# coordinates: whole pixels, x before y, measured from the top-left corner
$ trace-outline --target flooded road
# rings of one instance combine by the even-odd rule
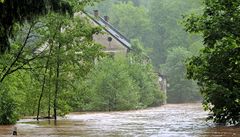
[[[181,104],[175,105],[167,105],[155,108],[152,108],[144,110],[128,111],[124,112],[94,113],[72,113],[66,116],[66,118],[59,120],[57,126],[54,126],[54,121],[42,121],[38,124],[29,120],[23,120],[19,121],[17,125],[19,136],[26,136],[33,137],[37,136],[42,137],[48,136],[49,137],[60,137],[58,136],[66,137],[70,136],[95,137],[107,137],[105,136],[114,137],[150,137],[196,137],[231,137],[233,136],[240,137],[240,128],[228,127],[216,127],[210,122],[206,122],[205,119],[207,117],[207,113],[202,110],[201,104]],[[13,126],[0,126],[0,136],[7,136],[11,134]]]

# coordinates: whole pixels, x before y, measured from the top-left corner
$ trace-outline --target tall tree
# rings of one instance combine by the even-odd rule
[[[93,43],[92,39],[92,35],[100,31],[100,28],[94,28],[85,18],[74,17],[70,15],[72,10],[70,5],[74,5],[73,11],[79,11],[86,5],[97,0],[84,0],[80,2],[75,0],[69,0],[68,3],[60,2],[60,5],[52,5],[55,6],[60,6],[54,10],[54,7],[48,6],[45,12],[34,13],[30,12],[25,14],[27,17],[19,15],[19,20],[15,19],[12,23],[13,26],[8,26],[13,29],[7,33],[14,35],[14,38],[10,37],[8,39],[12,49],[4,54],[0,56],[0,98],[7,98],[0,101],[0,118],[1,124],[15,123],[17,119],[16,114],[21,115],[44,115],[48,112],[48,117],[53,106],[49,104],[54,102],[52,100],[53,90],[53,83],[56,83],[56,92],[57,90],[55,105],[56,110],[55,117],[57,113],[60,115],[64,114],[71,109],[71,99],[74,95],[74,91],[72,87],[72,83],[74,80],[85,76],[88,71],[93,67],[95,59],[103,55],[101,51],[102,47],[98,44]],[[27,1],[14,1],[19,3],[19,12],[23,10],[24,14],[27,7],[23,8],[23,3]],[[6,8],[9,1],[5,0],[0,2],[1,6],[6,5],[2,8]],[[1,17],[9,16],[10,12],[4,11]],[[27,4],[40,4],[35,2],[28,1],[30,3]],[[58,15],[48,11],[60,12]],[[48,14],[44,17],[39,17],[39,15]],[[1,23],[8,20],[0,19]],[[30,11],[34,9],[28,7]],[[53,47],[51,52],[49,47]],[[45,84],[47,80],[50,84]],[[5,119],[8,115],[10,119]],[[67,16],[62,14],[69,13]],[[49,1],[53,3],[58,1]],[[5,110],[7,106],[9,111]],[[62,48],[58,48],[60,44]],[[45,94],[48,90],[49,94]],[[12,6],[17,6],[12,3]]]
[[[45,15],[50,12],[52,11],[63,14],[67,14],[73,15],[73,13],[77,10],[82,9],[85,5],[92,4],[97,1],[100,1],[98,0],[83,0],[79,1],[75,0],[4,0],[0,1],[0,9],[1,13],[0,20],[0,54],[4,53],[6,50],[10,49],[9,37],[10,38],[14,36],[14,31],[16,23],[18,23],[22,24],[26,21],[31,21],[35,19],[39,16],[41,15]]]
[[[67,99],[66,101],[62,100],[63,95],[70,95],[64,91],[70,92],[71,82],[78,78],[82,77],[93,67],[95,59],[97,59],[104,54],[101,51],[102,47],[100,45],[93,43],[92,39],[92,35],[100,31],[100,29],[96,27],[91,26],[88,21],[83,18],[75,17],[74,18],[58,15],[60,14],[50,14],[41,20],[45,27],[39,33],[45,37],[47,48],[43,51],[47,56],[51,56],[47,60],[49,67],[45,67],[45,70],[43,70],[43,84],[44,84],[46,72],[52,70],[55,72],[52,74],[54,83],[53,111],[55,120],[57,119],[57,114],[61,109],[65,109],[63,104],[68,104]],[[42,90],[39,97],[43,96],[43,92]],[[63,101],[60,104],[59,101]]]
[[[124,35],[130,39],[138,39],[144,42],[147,41],[147,37],[148,38],[146,34],[150,32],[150,26],[151,26],[149,17],[145,8],[141,7],[134,6],[132,2],[129,2],[125,3],[119,3],[112,6],[111,8],[113,12],[110,13],[110,20],[113,25],[114,26],[118,28]]]
[[[239,8],[240,6],[240,1],[232,0],[205,0],[204,2],[205,6],[203,14],[194,15],[190,15],[186,20],[186,27],[187,31],[196,33],[201,33],[204,39],[204,44],[205,46],[200,55],[192,57],[189,61],[187,65],[188,69],[188,76],[189,78],[197,80],[199,85],[201,86],[201,91],[204,97],[204,103],[205,107],[213,113],[209,118],[214,120],[214,122],[226,124],[240,124],[240,76],[240,67],[239,63],[240,57],[240,12]]]
[[[148,34],[150,39],[151,39],[152,43],[150,46],[153,50],[152,54],[150,55],[152,59],[155,66],[159,66],[159,64],[164,64],[166,61],[168,50],[174,47],[179,47],[179,46],[187,48],[194,42],[199,40],[199,38],[195,36],[191,36],[185,32],[182,28],[182,25],[180,24],[181,16],[182,16],[190,11],[194,9],[198,11],[198,9],[201,5],[199,1],[193,0],[186,0],[182,1],[176,0],[151,0],[149,10],[149,15],[151,20],[152,26],[152,32]]]

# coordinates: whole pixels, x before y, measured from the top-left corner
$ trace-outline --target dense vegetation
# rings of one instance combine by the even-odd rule
[[[11,113],[21,115],[37,115],[37,118],[42,115],[48,115],[50,118],[52,114],[56,118],[57,114],[62,115],[70,111],[71,109],[70,102],[73,95],[74,97],[74,91],[71,85],[75,79],[82,77],[94,66],[94,60],[103,56],[102,50],[102,46],[95,44],[92,40],[92,35],[99,32],[99,28],[93,28],[85,19],[74,17],[74,18],[51,13],[44,17],[37,20],[30,24],[26,24],[17,31],[14,39],[10,43],[12,48],[10,51],[1,56],[1,73],[0,77],[1,79],[0,83],[2,88],[1,91],[5,94],[1,94],[2,98],[6,98],[7,104],[9,104],[8,115],[11,117]],[[10,123],[16,122],[11,118],[11,122],[4,117],[0,117],[3,125],[6,121]],[[2,107],[1,112],[5,111],[4,107]]]
[[[94,60],[103,56],[102,50],[102,46],[95,44],[92,40],[92,35],[99,32],[101,29],[92,27],[86,19],[77,17],[72,17],[71,14],[66,15],[62,14],[49,12],[43,17],[40,16],[30,20],[23,18],[20,20],[15,20],[11,23],[14,31],[1,33],[3,35],[11,33],[14,37],[4,40],[9,41],[10,48],[12,49],[0,56],[0,82],[1,92],[0,96],[1,100],[0,105],[0,124],[10,124],[15,123],[19,116],[30,115],[37,115],[37,118],[44,115],[49,117],[54,116],[55,120],[57,115],[62,115],[71,110],[70,103],[71,98],[74,94],[71,84],[76,78],[83,77],[94,65]],[[79,10],[87,3],[77,3],[77,1],[73,10]],[[30,10],[28,14],[25,10],[24,15],[29,16],[33,14]],[[3,1],[0,5],[7,5],[9,1]],[[1,20],[1,24],[8,25],[4,20]],[[10,12],[6,12],[6,16],[12,15]],[[40,9],[36,15],[42,14]],[[20,12],[18,15],[21,15],[21,10],[15,10]],[[74,4],[73,0],[68,4]],[[12,7],[10,8],[18,9],[18,7]],[[35,4],[31,2],[27,4]],[[28,22],[24,22],[24,20],[28,20]]]
[[[103,47],[93,41],[92,36],[100,32],[101,28],[92,26],[88,19],[70,14],[62,14],[62,12],[53,12],[47,11],[46,13],[41,10],[27,13],[28,10],[24,8],[25,4],[18,1],[19,6],[10,8],[17,9],[22,7],[25,11],[17,10],[19,16],[23,15],[34,17],[29,19],[24,17],[18,20],[13,19],[11,23],[13,30],[8,32],[2,31],[1,35],[9,35],[4,40],[10,44],[2,46],[3,52],[0,57],[0,124],[13,124],[22,116],[37,116],[37,119],[44,117],[57,119],[57,115],[64,115],[70,111],[101,110],[121,110],[143,108],[150,106],[160,105],[164,97],[159,88],[157,77],[150,63],[143,63],[146,57],[142,49],[136,47],[140,46],[139,42],[135,41],[136,46],[135,50],[124,59],[112,59],[104,56],[108,56],[103,51]],[[80,11],[86,4],[90,4],[94,1],[85,0],[80,2],[72,0],[65,4],[72,5],[71,9],[62,9],[76,12]],[[0,1],[1,6],[7,5],[9,1]],[[5,12],[6,16],[12,15],[10,12]],[[112,105],[101,105],[107,102]],[[61,3],[58,11],[62,11]],[[2,19],[1,24],[5,23]],[[27,4],[35,4],[31,2]],[[8,52],[4,52],[8,48]]]
[[[201,51],[200,55],[194,56],[190,59],[189,59],[187,67],[188,73],[187,73],[189,78],[197,80],[204,98],[204,104],[206,109],[210,110],[213,114],[209,118],[214,120],[214,122],[225,124],[240,124],[240,80],[239,82],[240,67],[239,63],[240,59],[240,42],[239,44],[240,36],[240,30],[239,26],[240,16],[240,2],[233,0],[213,0],[211,1],[205,0],[204,14],[200,14],[190,15],[186,20],[186,27],[187,31],[192,32],[197,32],[202,34],[204,39],[204,43],[205,47]]]
[[[88,75],[87,78],[80,87],[79,93],[78,97],[84,100],[85,104],[79,109],[86,110],[110,111],[115,110],[127,110],[132,109],[143,108],[151,106],[156,106],[161,105],[164,97],[162,92],[160,91],[160,87],[158,83],[158,79],[152,68],[150,64],[131,63],[130,60],[120,56],[116,56],[114,59],[110,58],[106,58],[100,61],[95,67]]]
[[[144,49],[138,40],[132,40],[132,52],[126,57],[120,54],[115,56],[114,58],[109,57],[102,60],[92,69],[78,91],[80,91],[79,97],[84,100],[86,104],[83,104],[83,107],[78,109],[89,110],[103,110],[107,111],[118,110],[125,110],[158,106],[162,104],[165,98],[164,93],[160,90],[160,86],[158,82],[158,76],[154,70],[152,66],[144,52]]]
[[[132,0],[106,0],[96,5],[95,7],[86,9],[90,12],[94,9],[100,10],[100,16],[108,15],[110,18],[110,22],[119,30],[130,39],[138,39],[144,46],[147,51],[148,56],[151,58],[155,70],[167,76],[169,85],[168,90],[168,103],[176,103],[198,101],[200,100],[199,89],[195,81],[189,80],[186,77],[186,73],[185,60],[193,54],[198,54],[198,49],[202,47],[201,37],[196,35],[191,35],[184,31],[183,26],[181,23],[182,16],[190,12],[201,12],[200,8],[201,6],[201,0]]]

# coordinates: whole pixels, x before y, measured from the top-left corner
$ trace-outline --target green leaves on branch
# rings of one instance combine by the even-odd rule
[[[115,59],[107,58],[100,61],[96,66],[88,75],[86,81],[83,82],[85,86],[84,87],[80,87],[78,91],[84,97],[83,99],[80,95],[78,100],[83,100],[83,105],[78,109],[89,110],[111,111],[120,110],[126,110],[131,109],[144,108],[149,106],[160,105],[163,101],[163,93],[160,91],[157,76],[153,71],[152,66],[134,63],[131,64],[129,60],[124,57],[115,57]]]
[[[204,102],[206,109],[210,110],[213,114],[209,118],[214,120],[214,122],[218,123],[227,124],[231,124],[235,125],[240,123],[240,106],[239,102],[240,92],[240,67],[239,63],[240,57],[240,22],[240,9],[239,11],[240,2],[233,0],[221,0],[223,1],[216,0],[208,1],[210,0],[205,0],[205,4],[204,13],[201,15],[192,15],[186,19],[186,29],[190,32],[195,32],[200,33],[203,35],[205,47],[201,52],[199,56],[194,56],[188,61],[187,68],[188,72],[187,73],[189,78],[197,80],[199,85],[201,86],[201,91],[204,96]]]
[[[56,95],[54,91],[58,88],[59,93],[56,99],[58,106],[56,106],[58,115],[63,115],[73,109],[72,103],[72,99],[75,95],[75,91],[72,85],[78,79],[85,77],[86,75],[94,65],[94,60],[104,56],[101,45],[97,44],[92,41],[92,35],[100,31],[101,30],[90,25],[90,24],[86,19],[77,17],[72,18],[69,16],[65,16],[55,13],[51,13],[46,16],[41,18],[33,25],[25,24],[22,28],[17,31],[15,39],[11,41],[12,50],[0,56],[0,61],[1,79],[5,79],[0,82],[1,86],[7,86],[6,91],[10,93],[3,96],[7,99],[10,98],[7,102],[3,99],[0,100],[0,106],[9,107],[8,111],[1,109],[0,114],[0,120],[5,120],[3,124],[11,124],[16,122],[15,115],[16,113],[20,115],[36,115],[37,108],[36,108],[38,99],[41,104],[39,105],[40,111],[40,116],[46,116],[49,108],[51,117],[53,107],[52,102]],[[57,76],[56,62],[59,62],[59,75]],[[54,86],[57,80],[60,86]],[[0,93],[6,92],[0,89]],[[11,118],[7,119],[6,120],[6,115]],[[46,66],[47,59],[49,63]],[[39,99],[39,95],[43,99]],[[44,79],[45,80],[44,84],[42,84]]]
[[[18,119],[15,109],[16,109],[16,105],[13,99],[5,89],[4,90],[1,84],[0,91],[0,125],[15,124]]]

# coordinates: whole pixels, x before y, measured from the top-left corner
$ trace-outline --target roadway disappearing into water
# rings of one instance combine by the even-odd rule
[[[15,125],[18,129],[18,136],[37,137],[35,136],[44,137],[46,136],[51,137],[70,137],[68,136],[77,137],[145,137],[231,137],[233,136],[240,137],[240,128],[234,127],[225,127],[215,126],[210,122],[206,122],[205,119],[208,113],[203,111],[201,104],[196,103],[194,104],[170,104],[159,107],[142,110],[131,111],[117,112],[76,113],[72,113],[68,115],[64,118],[59,120],[56,126],[55,126],[53,121],[44,120],[38,123],[31,120],[21,120]],[[0,136],[8,136],[11,134],[13,126],[0,126]]]

